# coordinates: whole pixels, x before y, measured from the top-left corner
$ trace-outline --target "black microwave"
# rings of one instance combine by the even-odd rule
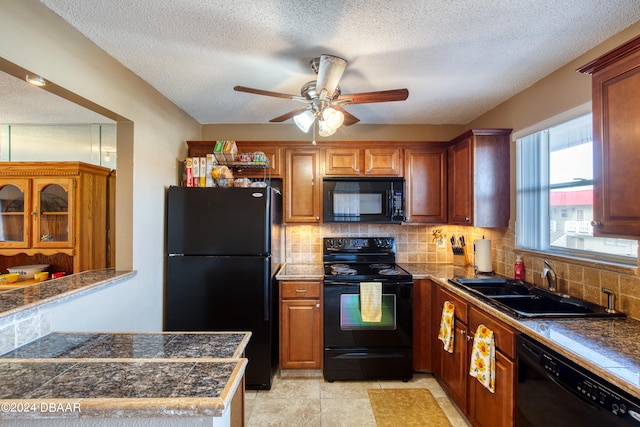
[[[404,178],[345,178],[324,178],[323,183],[323,222],[327,223],[344,222],[376,223],[401,223],[404,219]]]

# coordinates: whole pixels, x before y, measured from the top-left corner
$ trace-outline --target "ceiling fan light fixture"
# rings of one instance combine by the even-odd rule
[[[342,112],[331,107],[328,107],[323,110],[322,115],[323,120],[326,126],[331,129],[336,130],[343,124],[344,120],[344,115]]]
[[[306,110],[301,113],[294,116],[293,119],[298,128],[304,132],[307,133],[313,124],[315,120],[315,116],[311,110]]]

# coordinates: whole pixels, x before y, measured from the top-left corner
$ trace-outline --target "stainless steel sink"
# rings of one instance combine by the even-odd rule
[[[604,307],[579,299],[553,293],[524,282],[503,278],[455,278],[448,281],[475,295],[484,301],[516,317],[527,318],[554,317],[558,318],[565,317],[625,317],[624,313],[617,312],[611,313],[606,311]]]

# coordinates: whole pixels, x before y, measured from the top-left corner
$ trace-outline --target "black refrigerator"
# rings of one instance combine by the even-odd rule
[[[280,193],[272,188],[193,188],[172,186],[167,191],[166,274],[164,309],[164,330],[169,331],[251,331],[252,335],[246,350],[248,361],[245,378],[247,389],[270,389],[278,362],[278,287],[274,276],[281,264],[282,200]]]

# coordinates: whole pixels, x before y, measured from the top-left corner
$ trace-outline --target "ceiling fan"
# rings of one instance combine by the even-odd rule
[[[269,91],[241,86],[235,86],[234,90],[242,92],[288,99],[306,103],[305,107],[294,110],[274,118],[269,122],[282,122],[292,118],[301,131],[308,132],[317,119],[320,136],[330,136],[343,124],[347,126],[357,123],[359,119],[343,109],[341,105],[397,101],[406,100],[408,96],[408,89],[399,89],[349,94],[342,95],[339,83],[348,62],[344,59],[333,55],[324,54],[310,61],[310,67],[317,75],[316,80],[308,82],[301,87],[301,96]]]

